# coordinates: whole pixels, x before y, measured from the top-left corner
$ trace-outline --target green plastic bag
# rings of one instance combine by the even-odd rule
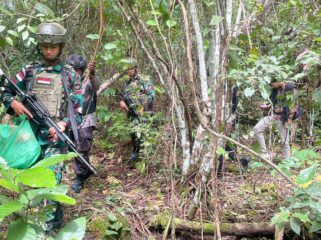
[[[0,124],[0,156],[6,160],[8,166],[18,169],[26,169],[32,166],[37,160],[41,152],[41,148],[31,128],[30,124],[25,115],[24,115],[15,120],[15,125]]]

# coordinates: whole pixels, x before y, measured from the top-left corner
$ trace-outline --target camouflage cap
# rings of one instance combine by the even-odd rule
[[[57,44],[66,42],[66,34],[67,30],[61,25],[56,22],[44,22],[40,24],[39,24],[36,31],[36,38],[39,44],[40,43]]]

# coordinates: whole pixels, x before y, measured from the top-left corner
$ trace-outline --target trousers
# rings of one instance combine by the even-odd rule
[[[255,125],[253,129],[255,133],[255,136],[258,142],[259,142],[260,148],[262,154],[267,154],[268,152],[266,145],[264,136],[264,132],[274,124],[276,124],[277,127],[279,131],[282,147],[281,145],[282,151],[282,158],[285,159],[290,157],[290,150],[289,137],[290,139],[289,133],[289,129],[284,125],[283,125],[281,121],[275,118],[275,116],[267,116],[263,118]]]

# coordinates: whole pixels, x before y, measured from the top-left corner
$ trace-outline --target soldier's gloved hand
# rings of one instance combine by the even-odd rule
[[[31,118],[33,118],[33,116],[27,108],[20,102],[16,100],[13,100],[10,106],[14,111],[17,115],[22,116],[20,115],[26,114]]]
[[[95,76],[96,62],[93,60],[92,60],[88,63],[88,67],[89,73],[91,76]]]

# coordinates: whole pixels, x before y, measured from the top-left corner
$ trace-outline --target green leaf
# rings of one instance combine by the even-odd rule
[[[37,234],[35,230],[26,222],[21,218],[17,220],[12,222],[9,227],[9,230],[7,238],[9,240],[36,240],[37,238]]]
[[[244,91],[244,95],[247,97],[251,97],[255,92],[255,89],[250,87],[248,89],[247,87]]]
[[[24,17],[20,17],[22,18],[18,18],[16,22],[18,24],[28,19]]]
[[[142,173],[143,172],[144,172],[146,165],[145,161],[139,161],[141,162],[137,162],[135,165],[135,166],[137,169],[138,170]]]
[[[291,216],[297,218],[304,223],[309,222],[310,222],[310,220],[307,214],[297,213],[295,213]]]
[[[122,223],[121,222],[117,222],[115,223],[111,225],[110,224],[110,228],[115,230],[116,231],[117,231],[122,228]]]
[[[24,206],[21,202],[17,201],[11,201],[4,204],[0,205],[0,220],[1,220],[12,213],[18,211],[24,207]]]
[[[27,40],[29,36],[29,32],[28,31],[24,31],[22,34],[22,37],[23,41]]]
[[[81,217],[81,218],[76,219],[71,222],[64,227],[57,235],[55,239],[56,240],[80,240],[84,238],[86,227],[86,219],[85,217]]]
[[[115,222],[117,221],[117,217],[112,213],[109,213],[108,216],[109,221],[114,223]]]
[[[301,171],[300,172],[296,179],[296,183],[299,184],[304,184],[314,179],[315,175],[316,175],[317,165],[315,164],[311,166],[310,167],[305,169]]]
[[[293,231],[298,235],[300,235],[300,229],[301,231],[300,227],[300,223],[294,218],[290,218],[290,225]]]
[[[7,33],[13,36],[18,37],[19,37],[18,33],[16,31],[12,30],[8,30]]]
[[[90,34],[86,36],[88,38],[92,40],[98,40],[100,38],[98,34]]]
[[[177,21],[173,20],[168,20],[167,19],[166,24],[169,28],[173,27],[177,25]]]
[[[32,26],[30,26],[28,25],[27,27],[30,32],[35,33],[36,32],[36,28]]]
[[[0,186],[1,186],[9,190],[19,193],[20,191],[19,187],[13,183],[9,181],[4,179],[0,179]]]
[[[118,232],[111,230],[107,229],[105,233],[105,235],[110,236],[114,235],[118,235]]]
[[[24,23],[23,25],[20,25],[17,27],[17,31],[20,32],[24,29],[25,29],[26,25]]]
[[[41,194],[36,197],[36,199],[45,199],[52,200],[58,202],[67,204],[71,205],[75,205],[76,204],[76,200],[64,194],[58,193],[44,193],[46,194]]]
[[[37,202],[37,201],[39,202],[43,199],[37,197],[44,194],[61,194],[66,195],[69,188],[68,186],[59,184],[58,186],[53,189],[49,188],[34,189],[26,191],[25,194],[20,195],[19,200],[21,202],[25,204],[26,204],[30,201]]]
[[[39,167],[37,168],[33,168],[25,170],[22,172],[17,176],[17,180],[25,185],[32,187],[45,187],[52,188],[56,186],[56,179],[54,174],[52,170],[45,168]]]
[[[212,17],[210,23],[211,26],[219,24],[224,18],[220,16],[215,15],[213,16]]]
[[[6,27],[2,25],[0,25],[0,33],[6,29]]]
[[[157,21],[153,19],[149,20],[145,23],[148,25],[153,26],[157,26]]]
[[[6,38],[6,42],[10,45],[13,46],[13,41],[8,35]]]
[[[314,232],[320,231],[321,229],[321,222],[312,222],[311,229],[310,227],[309,232],[313,233]]]
[[[53,18],[54,16],[54,12],[46,5],[42,3],[38,3],[40,2],[36,3],[35,8],[37,11],[45,15]]]
[[[115,43],[108,43],[104,45],[104,49],[109,50],[111,50],[117,48],[117,44]]]
[[[73,152],[70,152],[66,154],[61,154],[55,155],[51,157],[44,159],[40,161],[35,165],[31,168],[43,167],[41,168],[47,168],[51,166],[53,166],[62,162],[67,161],[65,160],[70,160],[78,156],[79,155]]]

